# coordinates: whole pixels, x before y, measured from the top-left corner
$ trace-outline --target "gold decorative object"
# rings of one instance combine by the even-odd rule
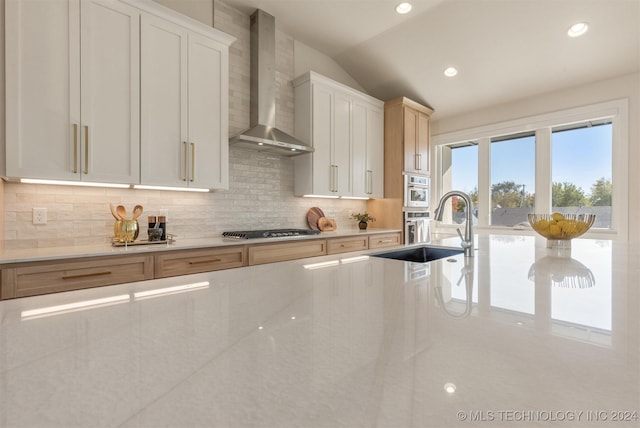
[[[595,218],[595,214],[568,214],[554,213],[552,214],[528,214],[528,220],[532,228],[543,237],[547,238],[547,247],[552,248],[556,247],[571,248],[570,244],[570,240],[582,235],[593,225]]]
[[[139,234],[139,225],[137,220],[117,220],[114,225],[114,234],[116,242],[125,243],[130,243],[134,242],[137,238]]]

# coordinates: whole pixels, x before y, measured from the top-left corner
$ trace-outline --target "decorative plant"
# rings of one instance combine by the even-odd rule
[[[375,221],[375,218],[366,212],[362,214],[358,213],[356,214],[351,214],[351,217],[359,222],[364,222],[366,223]]]

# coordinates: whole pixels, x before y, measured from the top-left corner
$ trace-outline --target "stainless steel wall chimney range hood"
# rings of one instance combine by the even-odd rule
[[[237,147],[247,148],[283,156],[293,156],[313,152],[313,148],[303,143],[294,137],[280,130],[275,127],[275,18],[262,10],[258,9],[251,16],[251,52],[251,73],[250,128],[242,133],[230,139],[229,143]]]

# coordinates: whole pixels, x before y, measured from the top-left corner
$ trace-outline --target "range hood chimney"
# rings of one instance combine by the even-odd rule
[[[280,130],[275,127],[275,81],[275,17],[261,10],[257,9],[251,16],[250,32],[251,36],[250,45],[251,76],[250,123],[251,127],[242,133],[230,139],[229,143],[237,147],[247,148],[283,156],[294,156],[312,152],[315,150],[294,137]]]

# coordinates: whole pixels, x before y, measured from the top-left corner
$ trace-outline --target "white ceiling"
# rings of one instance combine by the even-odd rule
[[[224,0],[228,4],[250,14],[258,7],[275,16],[278,27],[294,38],[333,58],[372,95],[383,100],[403,95],[435,108],[434,118],[440,118],[499,104],[529,96],[640,71],[640,0],[413,0],[413,12],[400,17],[393,10],[398,0]],[[578,21],[589,21],[590,29],[585,36],[573,39],[566,35],[568,27]],[[455,65],[460,71],[455,78],[445,78],[441,72],[449,65]]]

